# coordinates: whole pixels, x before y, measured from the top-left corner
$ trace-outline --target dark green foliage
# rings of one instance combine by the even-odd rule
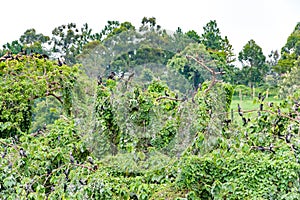
[[[251,199],[255,198],[272,199],[278,199],[284,196],[288,197],[299,188],[298,177],[299,165],[290,153],[281,154],[279,153],[274,155],[270,153],[254,152],[250,150],[246,150],[241,152],[226,152],[226,150],[218,150],[199,158],[195,156],[189,157],[185,157],[180,164],[180,173],[177,180],[178,187],[182,189],[186,189],[194,191],[199,198],[204,199]],[[290,192],[289,196],[286,192]],[[247,149],[246,145],[244,148]]]
[[[0,69],[0,199],[184,199],[300,199],[299,170],[300,149],[299,138],[299,118],[300,96],[297,90],[298,62],[293,63],[292,72],[286,74],[282,84],[282,89],[288,97],[284,101],[268,102],[271,98],[264,98],[268,93],[269,86],[253,87],[248,88],[243,85],[235,87],[223,81],[230,81],[231,73],[235,73],[231,67],[232,47],[229,43],[227,37],[223,39],[215,21],[211,21],[204,29],[204,34],[200,38],[194,30],[183,34],[181,28],[171,37],[158,25],[154,17],[149,18],[145,17],[140,28],[143,34],[137,33],[130,22],[109,21],[101,33],[93,34],[86,23],[79,31],[74,23],[57,27],[53,33],[54,49],[65,55],[69,63],[74,64],[79,58],[87,75],[79,71],[77,66],[58,66],[55,61],[38,58],[39,54],[21,57],[1,58]],[[253,41],[249,41],[240,55],[240,59],[245,65],[240,75],[246,78],[242,84],[258,85],[262,83],[265,67],[265,59],[260,48]],[[23,43],[36,52],[43,49],[42,44],[50,39],[30,29],[21,37],[22,45],[17,41],[10,45],[9,50],[21,51]],[[239,105],[232,113],[241,119],[230,118],[229,113],[234,88],[244,94],[255,94],[253,98],[253,110],[248,111]],[[287,44],[291,53],[297,46],[296,29]],[[220,75],[225,71],[226,75]]]
[[[27,133],[30,127],[32,115],[33,104],[35,99],[41,98],[49,96],[53,96],[62,103],[68,115],[72,105],[71,99],[71,93],[70,91],[78,70],[76,66],[72,67],[64,66],[59,67],[52,61],[30,57],[23,56],[20,61],[14,60],[4,62],[0,62],[0,100],[1,104],[0,111],[0,120],[1,118],[0,127],[0,137],[7,137],[22,133]],[[62,97],[60,97],[60,93],[63,93]]]

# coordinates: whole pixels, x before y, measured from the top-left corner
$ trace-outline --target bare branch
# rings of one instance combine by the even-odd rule
[[[204,92],[205,94],[209,93],[207,92],[212,89],[212,87],[219,81],[216,79],[216,75],[218,74],[222,74],[222,72],[216,72],[212,69],[207,66],[203,61],[198,58],[192,57],[194,56],[187,55],[186,57],[189,59],[191,59],[195,61],[203,67],[208,71],[211,73],[212,77],[211,83],[208,87]]]

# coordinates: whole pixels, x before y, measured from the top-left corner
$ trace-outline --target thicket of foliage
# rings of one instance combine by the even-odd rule
[[[75,24],[63,25],[55,29],[55,51],[64,51],[68,64],[73,64],[80,60],[81,65],[67,65],[41,55],[25,53],[21,56],[6,54],[0,62],[0,154],[0,198],[7,199],[300,199],[299,173],[300,131],[299,97],[297,78],[299,62],[295,60],[292,69],[284,77],[280,86],[283,93],[288,97],[279,102],[268,102],[265,98],[266,92],[259,88],[253,102],[258,108],[248,112],[239,105],[231,114],[230,109],[235,87],[251,93],[251,89],[243,85],[237,87],[226,82],[230,76],[223,73],[232,71],[232,56],[227,38],[222,38],[214,20],[208,23],[201,37],[192,31],[184,34],[180,29],[171,37],[157,24],[155,18],[144,18],[139,32],[129,23],[109,22],[102,32],[93,35],[87,24],[79,31]],[[238,58],[245,62],[247,73],[254,73],[255,69],[261,67],[259,78],[262,82],[265,67],[264,58],[259,47],[251,40]],[[50,38],[37,34],[32,30],[25,35],[36,35],[30,39],[24,36],[20,42],[28,48],[37,40],[47,42]],[[253,77],[244,81],[252,85],[258,83]],[[239,115],[238,120],[231,117],[235,112]],[[297,28],[290,38],[295,38]],[[11,50],[10,44],[4,47]]]

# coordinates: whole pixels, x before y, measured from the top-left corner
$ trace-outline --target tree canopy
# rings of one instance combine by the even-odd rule
[[[300,119],[299,66],[297,38],[299,23],[288,39],[284,52],[272,51],[267,61],[260,46],[253,40],[249,40],[237,57],[242,64],[241,68],[235,67],[232,47],[227,36],[222,36],[215,20],[205,25],[203,35],[193,30],[185,32],[180,28],[171,33],[161,27],[154,17],[144,17],[138,29],[129,22],[109,21],[102,30],[94,33],[87,23],[80,28],[75,24],[71,23],[54,28],[51,37],[38,33],[33,29],[28,29],[19,39],[5,45],[1,51],[0,70],[0,198],[7,199],[299,199],[299,147]],[[239,97],[234,95],[238,89],[240,93],[247,90],[254,94],[258,85],[259,94],[251,96],[253,109],[248,110],[239,103],[233,108],[233,101]],[[268,98],[270,85],[267,79],[271,77],[275,79],[273,86],[279,99]],[[278,71],[284,62],[288,62],[288,71]]]

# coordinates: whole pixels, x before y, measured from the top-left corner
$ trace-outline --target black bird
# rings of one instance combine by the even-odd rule
[[[279,107],[278,110],[278,115],[281,115],[281,111]]]
[[[72,154],[72,152],[70,152],[70,160],[71,164],[74,164],[75,160]]]
[[[65,176],[68,177],[69,173],[69,169],[65,169],[64,172]]]
[[[243,114],[241,110],[240,104],[238,104],[238,112],[241,117],[243,116]]]
[[[247,140],[248,138],[248,133],[249,132],[245,131],[244,134],[246,138]]]
[[[264,101],[265,97],[266,96],[262,96],[261,99],[261,101]]]
[[[260,107],[260,111],[263,111],[263,104],[261,102]]]
[[[169,97],[169,95],[165,89],[164,94],[165,92],[165,96]]]
[[[178,93],[175,94],[175,99],[178,99]]]
[[[21,157],[27,157],[25,150],[22,148],[20,148],[19,153]]]
[[[97,77],[97,83],[98,85],[102,85],[103,81],[102,82],[102,78],[99,74]]]
[[[89,163],[93,165],[94,165],[94,162],[92,158],[90,157],[89,156],[88,161]]]
[[[273,102],[269,102],[268,105],[269,107],[273,107]]]
[[[258,94],[258,98],[260,101],[261,97],[261,93]]]
[[[86,181],[85,181],[81,179],[80,178],[79,183],[82,185],[86,185],[87,184]]]
[[[3,154],[2,155],[3,160],[7,154],[7,148],[6,147]]]
[[[224,121],[227,127],[228,127],[231,122],[231,119],[225,119]]]
[[[58,66],[62,66],[62,65],[66,64],[65,60],[61,55],[58,59]]]
[[[121,74],[120,79],[123,79],[125,74],[124,70]]]
[[[20,142],[19,141],[19,139],[17,135],[14,135],[13,139],[15,142],[16,143]]]
[[[296,113],[297,112],[299,108],[299,103],[295,103],[297,104],[294,104],[293,109]]]
[[[286,142],[289,143],[291,142],[291,139],[293,135],[290,133],[288,133],[285,138]]]
[[[116,74],[116,73],[112,71],[108,77],[108,79],[116,80],[114,78]]]
[[[248,121],[245,117],[242,117],[243,122],[243,126],[247,125]]]
[[[12,162],[9,161],[9,163],[8,168],[11,169],[12,167]]]

